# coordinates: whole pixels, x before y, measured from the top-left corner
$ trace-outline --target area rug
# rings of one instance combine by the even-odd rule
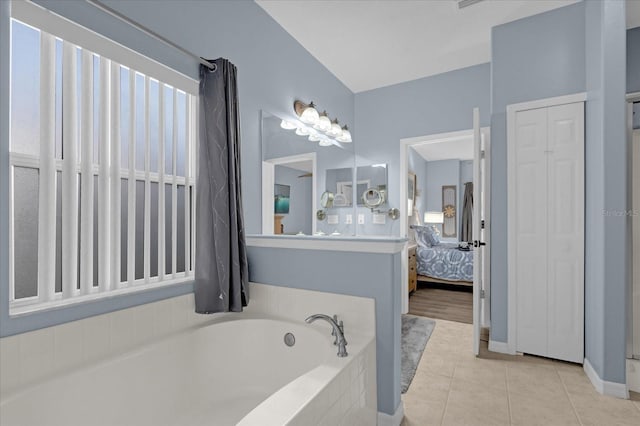
[[[402,315],[401,352],[401,393],[406,393],[412,381],[426,345],[435,327],[435,321],[428,318],[411,315]]]

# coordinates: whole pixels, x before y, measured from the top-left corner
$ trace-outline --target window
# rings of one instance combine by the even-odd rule
[[[143,289],[192,280],[194,262],[195,128],[197,82],[98,35],[26,2],[13,2],[11,25],[10,258],[10,312],[15,314]]]

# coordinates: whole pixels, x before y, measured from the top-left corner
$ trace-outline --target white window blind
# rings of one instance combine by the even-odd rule
[[[14,2],[12,6],[11,37],[10,244],[10,313],[16,314],[191,280],[194,266],[195,141],[197,82],[179,73],[30,3]]]

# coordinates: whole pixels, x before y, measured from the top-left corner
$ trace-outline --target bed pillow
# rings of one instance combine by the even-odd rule
[[[422,247],[429,247],[436,246],[440,244],[440,240],[438,235],[436,234],[431,226],[412,226],[415,232],[415,239],[417,244]]]

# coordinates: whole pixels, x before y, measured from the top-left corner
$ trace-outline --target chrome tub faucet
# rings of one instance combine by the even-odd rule
[[[332,331],[331,335],[335,336],[334,345],[338,346],[338,350],[337,357],[346,357],[348,354],[346,350],[347,341],[344,336],[344,328],[343,321],[338,321],[337,315],[334,315],[332,318],[327,315],[321,314],[315,314],[308,317],[305,321],[310,324],[319,319],[321,319],[329,323],[332,327]]]

